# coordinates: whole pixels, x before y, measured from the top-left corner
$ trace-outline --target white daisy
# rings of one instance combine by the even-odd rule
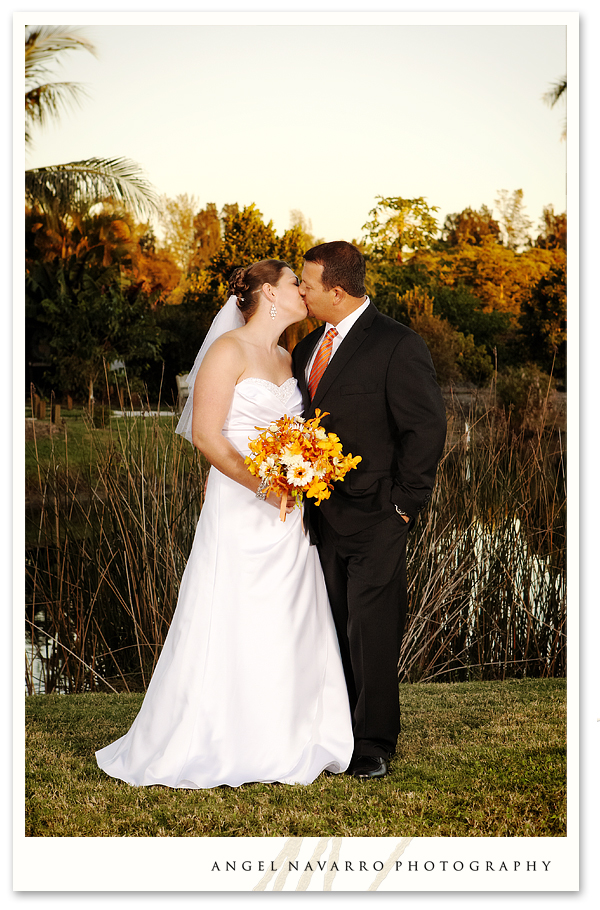
[[[300,487],[312,482],[315,476],[314,471],[309,463],[302,460],[299,464],[295,464],[287,473],[287,479],[293,486]]]

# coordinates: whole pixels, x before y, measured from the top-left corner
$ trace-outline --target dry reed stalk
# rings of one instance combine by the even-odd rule
[[[491,408],[466,420],[460,414],[451,420],[448,448],[441,462],[430,507],[419,518],[409,543],[409,593],[411,608],[399,666],[400,680],[502,679],[511,676],[560,676],[565,674],[565,440],[551,428],[515,432],[502,409]],[[40,509],[35,518],[36,545],[28,551],[26,624],[41,658],[43,646],[37,627],[57,642],[43,662],[45,691],[73,692],[106,687],[129,690],[146,687],[167,633],[203,499],[206,465],[174,431],[177,414],[169,421],[151,415],[148,403],[143,416],[112,421],[108,443],[92,448],[84,475],[68,470],[68,450],[62,463],[53,455],[45,466],[37,457]],[[31,653],[25,673],[28,692],[34,687]]]

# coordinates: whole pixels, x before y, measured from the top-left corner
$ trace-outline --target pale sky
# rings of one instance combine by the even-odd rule
[[[541,96],[566,73],[566,26],[537,24],[470,25],[407,24],[315,25],[98,24],[98,20],[79,27],[97,48],[97,59],[84,51],[69,53],[56,73],[57,78],[86,83],[88,98],[62,115],[56,124],[35,132],[35,150],[26,157],[28,168],[94,157],[129,157],[141,166],[159,194],[195,196],[199,204],[254,203],[280,234],[290,226],[290,210],[299,209],[312,224],[313,234],[326,240],[359,238],[376,196],[425,197],[430,205],[438,205],[440,226],[447,213],[493,205],[500,189],[523,189],[526,212],[536,227],[547,204],[559,212],[566,209],[566,143],[560,139],[565,111],[563,103],[550,110]]]

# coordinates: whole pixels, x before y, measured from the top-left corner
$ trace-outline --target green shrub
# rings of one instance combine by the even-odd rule
[[[496,386],[497,401],[509,412],[511,425],[519,427],[526,426],[533,428],[539,425],[548,406],[549,396],[554,387],[554,382],[550,376],[531,363],[521,367],[508,367],[498,374]]]

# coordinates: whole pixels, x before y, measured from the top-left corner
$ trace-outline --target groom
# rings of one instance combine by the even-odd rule
[[[300,291],[310,315],[326,324],[303,339],[293,351],[294,371],[304,398],[304,417],[314,417],[316,408],[328,413],[321,425],[338,435],[346,453],[363,456],[360,463],[319,507],[307,506],[311,538],[317,543],[337,631],[352,712],[355,749],[348,772],[358,778],[375,778],[387,775],[389,761],[395,750],[400,727],[397,667],[407,607],[406,572],[406,538],[418,513],[429,500],[446,433],[445,409],[428,349],[421,337],[405,326],[380,313],[365,294],[365,262],[358,248],[342,240],[318,245],[306,253]]]

